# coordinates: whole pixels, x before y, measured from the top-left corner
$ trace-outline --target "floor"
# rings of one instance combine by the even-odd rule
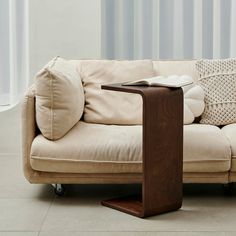
[[[184,200],[182,209],[178,211],[153,217],[146,219],[141,219],[101,206],[100,200],[126,193],[137,192],[141,187],[137,185],[87,185],[67,186],[67,194],[63,197],[56,197],[53,192],[51,186],[45,185],[31,185],[23,177],[21,165],[21,160],[19,156],[1,156],[0,175],[0,236],[34,236],[38,235],[43,236],[60,236],[64,235],[71,236],[129,236],[155,236],[153,235],[163,236],[236,236],[236,189],[231,197],[224,195],[221,185],[184,185]]]

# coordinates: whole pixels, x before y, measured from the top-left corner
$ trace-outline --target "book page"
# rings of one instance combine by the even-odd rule
[[[122,84],[125,85],[141,85],[155,86],[174,87],[181,87],[193,83],[193,79],[190,76],[186,75],[179,76],[177,75],[173,75],[166,77],[162,76],[158,76],[144,79],[134,81],[125,83]]]
[[[143,79],[143,80],[148,82],[148,84],[150,84],[151,86],[151,84],[159,81],[163,79],[166,79],[162,76],[155,76],[157,77],[146,78],[148,79]]]
[[[158,82],[160,79],[164,79],[164,77],[162,76],[157,76],[155,77],[154,77],[143,79],[130,82],[123,83],[123,85],[150,85],[154,82]]]
[[[144,79],[140,80],[138,80],[130,82],[126,82],[121,85],[148,85],[148,82]]]
[[[187,85],[193,83],[193,79],[189,76],[183,75],[181,76],[173,75],[166,78],[162,78],[154,81],[154,80],[152,81],[150,85],[153,86],[160,86],[175,87],[179,87]]]

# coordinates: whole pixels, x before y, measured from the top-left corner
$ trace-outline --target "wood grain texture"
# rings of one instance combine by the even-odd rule
[[[133,86],[123,86],[119,83],[114,85],[103,85],[102,89],[112,90],[116,91],[141,94],[143,101],[143,173],[141,203],[133,198],[120,198],[103,201],[102,204],[139,217],[145,217],[162,213],[179,209],[182,204],[182,186],[183,164],[183,92],[181,88],[173,89],[161,87]]]
[[[125,196],[113,199],[102,201],[102,205],[127,213],[138,217],[141,217],[141,214],[143,210],[142,197],[141,193],[140,195]]]

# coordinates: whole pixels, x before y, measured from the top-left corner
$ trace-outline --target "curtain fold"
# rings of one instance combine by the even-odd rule
[[[143,58],[166,59],[218,58],[236,57],[236,0],[136,0],[102,0],[102,57],[112,59],[139,59]]]
[[[231,57],[235,57],[236,53],[236,29],[235,31],[236,25],[236,1],[231,0],[231,4],[230,19],[231,26],[230,29],[231,34],[230,41],[230,49],[229,53]]]
[[[0,7],[0,110],[3,110],[3,106],[10,107],[18,103],[21,96],[25,90],[28,85],[28,41],[28,0],[1,0]]]

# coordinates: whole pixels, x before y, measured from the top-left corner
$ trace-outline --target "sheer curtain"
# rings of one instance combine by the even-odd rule
[[[18,102],[20,97],[24,91],[28,84],[28,4],[27,0],[1,0],[0,3],[0,111],[4,109],[13,106]]]
[[[236,0],[102,0],[102,57],[112,59],[136,59],[147,58],[160,59],[209,58],[219,58],[236,57]]]

